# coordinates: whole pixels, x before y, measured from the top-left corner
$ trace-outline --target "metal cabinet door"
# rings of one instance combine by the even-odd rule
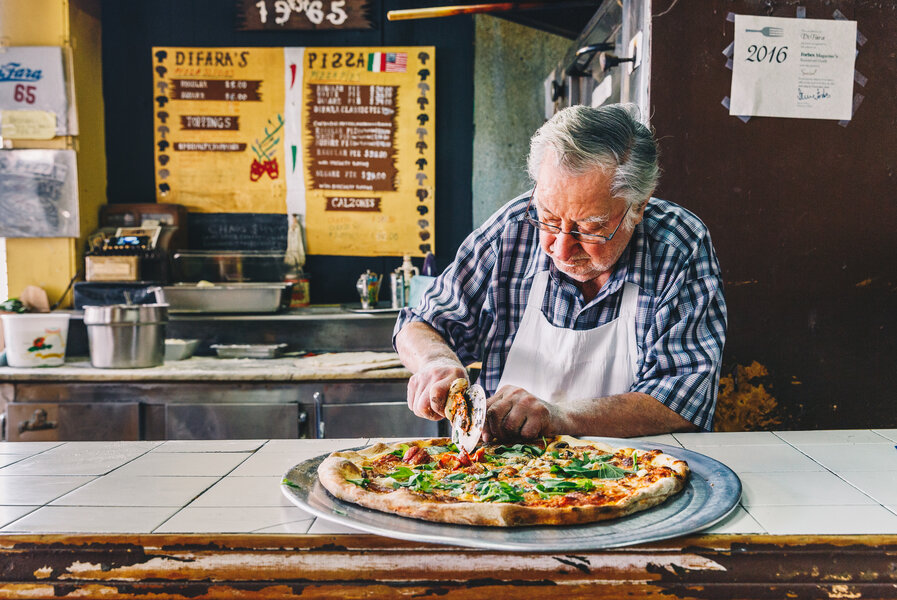
[[[364,403],[320,404],[318,430],[319,437],[333,438],[396,437],[436,437],[440,435],[438,422],[419,418],[409,410],[406,402],[372,402]]]
[[[18,403],[14,402],[7,405],[7,441],[126,441],[139,440],[139,403],[81,403],[75,402],[53,403]]]
[[[299,404],[269,403],[218,404],[204,403],[202,404],[170,404],[165,407],[165,439],[177,440],[200,439],[254,439],[277,438],[295,439],[299,436],[300,417]]]

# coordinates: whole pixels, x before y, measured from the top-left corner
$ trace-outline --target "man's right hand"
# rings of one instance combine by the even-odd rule
[[[410,409],[419,417],[437,421],[446,417],[444,413],[449,389],[453,381],[459,378],[467,378],[468,374],[464,368],[454,361],[446,360],[436,360],[426,364],[409,379],[407,400]]]

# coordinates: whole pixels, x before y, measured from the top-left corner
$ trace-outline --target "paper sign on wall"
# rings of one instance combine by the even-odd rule
[[[77,124],[73,113],[70,109],[69,89],[65,75],[66,56],[63,48],[54,46],[23,46],[6,48],[0,55],[0,111],[43,111],[55,114],[55,136],[77,135]]]
[[[730,115],[849,120],[852,115],[854,71],[857,25],[855,21],[783,18],[736,15]]]
[[[21,149],[17,150],[0,150],[0,237],[79,237],[79,212],[76,155],[74,150]]]

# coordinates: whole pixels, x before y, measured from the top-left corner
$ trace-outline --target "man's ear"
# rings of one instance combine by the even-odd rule
[[[649,200],[644,200],[646,201],[641,202],[637,207],[632,209],[635,215],[632,224],[633,228],[639,224],[642,221],[647,204]]]

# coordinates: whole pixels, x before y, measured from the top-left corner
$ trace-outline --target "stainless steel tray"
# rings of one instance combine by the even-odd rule
[[[512,551],[563,551],[611,548],[644,543],[681,536],[701,530],[720,521],[736,507],[741,494],[741,482],[733,471],[723,464],[707,456],[677,447],[616,438],[585,437],[615,446],[649,450],[655,448],[688,462],[691,472],[686,489],[660,506],[620,519],[573,526],[534,526],[514,528],[479,527],[434,523],[376,511],[336,499],[325,490],[317,479],[317,469],[327,454],[301,462],[287,472],[284,478],[296,487],[282,483],[281,490],[291,502],[318,517],[369,533],[406,540]]]
[[[282,343],[280,344],[234,344],[228,345],[214,344],[209,347],[214,349],[220,358],[256,358],[269,359],[276,358],[282,355],[287,348],[287,344]]]
[[[290,300],[291,283],[273,282],[275,283],[231,283],[202,287],[195,284],[180,284],[162,287],[165,300],[169,305],[169,312],[176,313],[274,313],[286,308]]]

